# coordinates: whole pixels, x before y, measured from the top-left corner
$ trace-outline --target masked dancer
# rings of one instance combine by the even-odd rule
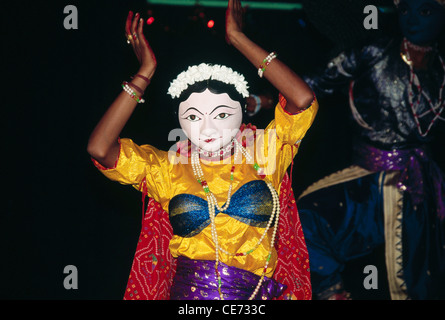
[[[132,185],[150,198],[148,217],[144,222],[141,238],[151,238],[155,243],[150,247],[138,247],[135,259],[142,259],[139,280],[134,273],[130,277],[125,298],[181,299],[273,299],[284,298],[307,299],[311,297],[308,264],[303,235],[294,229],[298,216],[293,216],[294,222],[290,228],[282,225],[280,214],[283,210],[279,193],[289,195],[290,187],[283,188],[283,180],[301,141],[314,119],[318,106],[312,91],[304,81],[279,60],[274,52],[268,53],[250,40],[241,30],[242,12],[240,1],[230,0],[226,15],[226,39],[258,69],[258,75],[270,81],[281,93],[274,120],[262,133],[242,124],[245,101],[249,94],[244,76],[226,66],[204,63],[186,68],[171,83],[168,93],[177,105],[177,117],[187,139],[178,143],[174,150],[164,151],[150,145],[138,145],[130,139],[119,138],[121,131],[137,105],[144,102],[143,92],[149,84],[156,69],[156,59],[143,33],[143,21],[137,13],[133,18],[131,11],[127,19],[126,34],[141,64],[140,68],[131,81],[122,83],[123,90],[111,105],[94,130],[89,140],[88,149],[96,165],[105,176],[126,185]],[[280,282],[280,274],[292,273],[291,266],[297,266],[292,285]],[[280,269],[278,261],[288,255],[292,260],[282,261],[286,268]],[[290,241],[296,244],[292,249],[279,245]],[[137,284],[142,291],[133,290]],[[167,220],[163,213],[168,213]]]

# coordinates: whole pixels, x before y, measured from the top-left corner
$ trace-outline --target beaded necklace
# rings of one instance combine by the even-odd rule
[[[230,152],[231,152],[234,146],[234,142],[233,139],[231,143],[230,143],[225,147],[220,149],[220,150],[212,152],[204,150],[200,148],[198,148],[198,152],[199,154],[203,154],[205,157],[212,158],[217,158],[223,157],[229,153]]]
[[[231,168],[230,182],[227,199],[226,203],[222,207],[218,204],[215,196],[210,190],[206,181],[200,164],[199,153],[195,151],[191,156],[192,170],[193,168],[194,176],[203,188],[207,198],[209,214],[211,222],[211,231],[212,239],[215,244],[215,272],[218,282],[217,286],[219,295],[221,300],[224,300],[221,288],[222,283],[220,274],[218,269],[219,261],[219,252],[222,252],[230,256],[246,256],[256,250],[262,242],[272,223],[275,219],[275,223],[270,243],[270,247],[263,270],[261,277],[249,300],[254,299],[258,292],[263,282],[272,253],[273,243],[274,245],[278,225],[280,210],[279,195],[269,180],[266,183],[271,193],[273,201],[273,207],[271,215],[263,234],[253,248],[245,252],[232,253],[227,251],[219,246],[218,235],[217,233],[215,220],[216,214],[215,207],[220,212],[224,212],[229,207],[230,203],[235,167],[240,152],[245,156],[247,161],[252,162],[252,158],[245,148],[235,139],[233,141],[235,147],[234,162]],[[262,176],[260,167],[255,162],[254,168],[260,176]]]
[[[440,55],[438,56],[444,71],[444,77],[443,81],[439,90],[439,99],[436,105],[433,104],[431,99],[426,92],[423,91],[418,78],[414,71],[412,61],[409,54],[408,48],[408,41],[404,38],[403,43],[405,51],[405,58],[402,54],[403,61],[404,59],[407,63],[410,69],[410,80],[408,88],[408,98],[411,110],[413,114],[416,125],[419,133],[422,137],[426,137],[437,119],[444,119],[439,116],[443,110],[445,106],[445,102],[442,95],[443,89],[445,85],[445,65]],[[421,118],[431,112],[435,115],[434,116],[427,128],[428,129],[423,133],[420,125],[419,118]],[[427,101],[429,105],[429,110],[419,115],[416,111],[420,103],[420,101],[422,94]],[[413,97],[414,95],[413,84],[417,87],[418,95],[416,102],[416,107],[414,106]]]
[[[432,46],[419,46],[414,44],[410,42],[405,38],[405,43],[410,47],[417,51],[426,52],[430,52],[434,49],[433,48]]]

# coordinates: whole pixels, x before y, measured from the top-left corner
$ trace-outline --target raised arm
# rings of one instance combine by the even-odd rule
[[[313,93],[309,86],[294,72],[290,69],[282,62],[276,58],[271,61],[264,73],[264,77],[287,99],[286,110],[291,113],[295,113],[309,106],[313,99]],[[242,9],[240,0],[229,0],[226,15],[226,40],[240,51],[254,66],[258,68],[269,53],[250,40],[242,31]]]
[[[113,102],[101,119],[90,136],[87,149],[89,154],[105,167],[112,167],[116,161],[119,153],[119,146],[118,139],[121,132],[139,102],[129,94],[123,90]],[[128,14],[125,28],[128,40],[131,44],[140,64],[140,68],[137,74],[129,84],[130,88],[140,97],[145,90],[156,69],[156,60],[147,40],[143,34],[143,20],[137,12],[133,18],[133,11]]]

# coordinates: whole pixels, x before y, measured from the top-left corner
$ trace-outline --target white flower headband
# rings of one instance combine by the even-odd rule
[[[220,81],[224,83],[233,85],[240,94],[246,99],[249,95],[247,82],[244,77],[244,76],[234,71],[230,68],[222,65],[213,65],[204,63],[198,64],[200,65],[189,66],[187,70],[179,74],[176,79],[171,82],[168,92],[173,98],[178,98],[185,89],[197,82],[211,79]]]

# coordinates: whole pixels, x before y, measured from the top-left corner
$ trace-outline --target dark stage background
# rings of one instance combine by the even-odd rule
[[[2,126],[3,132],[2,163],[3,185],[0,228],[0,299],[122,299],[139,233],[141,218],[141,194],[133,189],[109,181],[95,169],[86,150],[89,135],[105,110],[121,90],[120,84],[138,70],[137,61],[125,38],[125,20],[129,9],[141,12],[144,19],[148,18],[147,10],[151,9],[155,20],[154,24],[145,26],[145,33],[158,59],[158,69],[146,94],[146,103],[139,106],[121,136],[129,137],[141,144],[151,144],[162,149],[169,148],[172,142],[167,141],[168,132],[175,127],[165,104],[169,81],[189,65],[204,61],[229,65],[246,75],[253,93],[271,92],[277,98],[277,93],[265,81],[259,79],[253,66],[224,41],[224,9],[203,8],[206,17],[202,20],[194,7],[149,6],[143,1],[92,1],[29,2],[3,2],[2,17],[2,59],[3,65]],[[246,33],[268,51],[277,50],[280,58],[299,73],[307,73],[324,64],[337,45],[316,30],[303,11],[272,11],[250,10],[246,18],[247,26]],[[293,184],[297,195],[309,184],[334,171],[349,165],[351,135],[345,120],[348,116],[346,100],[339,94],[332,98],[322,100],[320,112],[302,144],[294,165]],[[78,10],[78,30],[66,30],[63,26],[65,5],[75,5]],[[78,268],[78,290],[66,290],[63,285],[64,269],[69,264]],[[262,111],[250,121],[264,128],[274,115],[272,111]],[[382,16],[380,27],[384,33],[394,29],[390,13]],[[204,25],[208,18],[215,19],[215,27],[210,30]]]

